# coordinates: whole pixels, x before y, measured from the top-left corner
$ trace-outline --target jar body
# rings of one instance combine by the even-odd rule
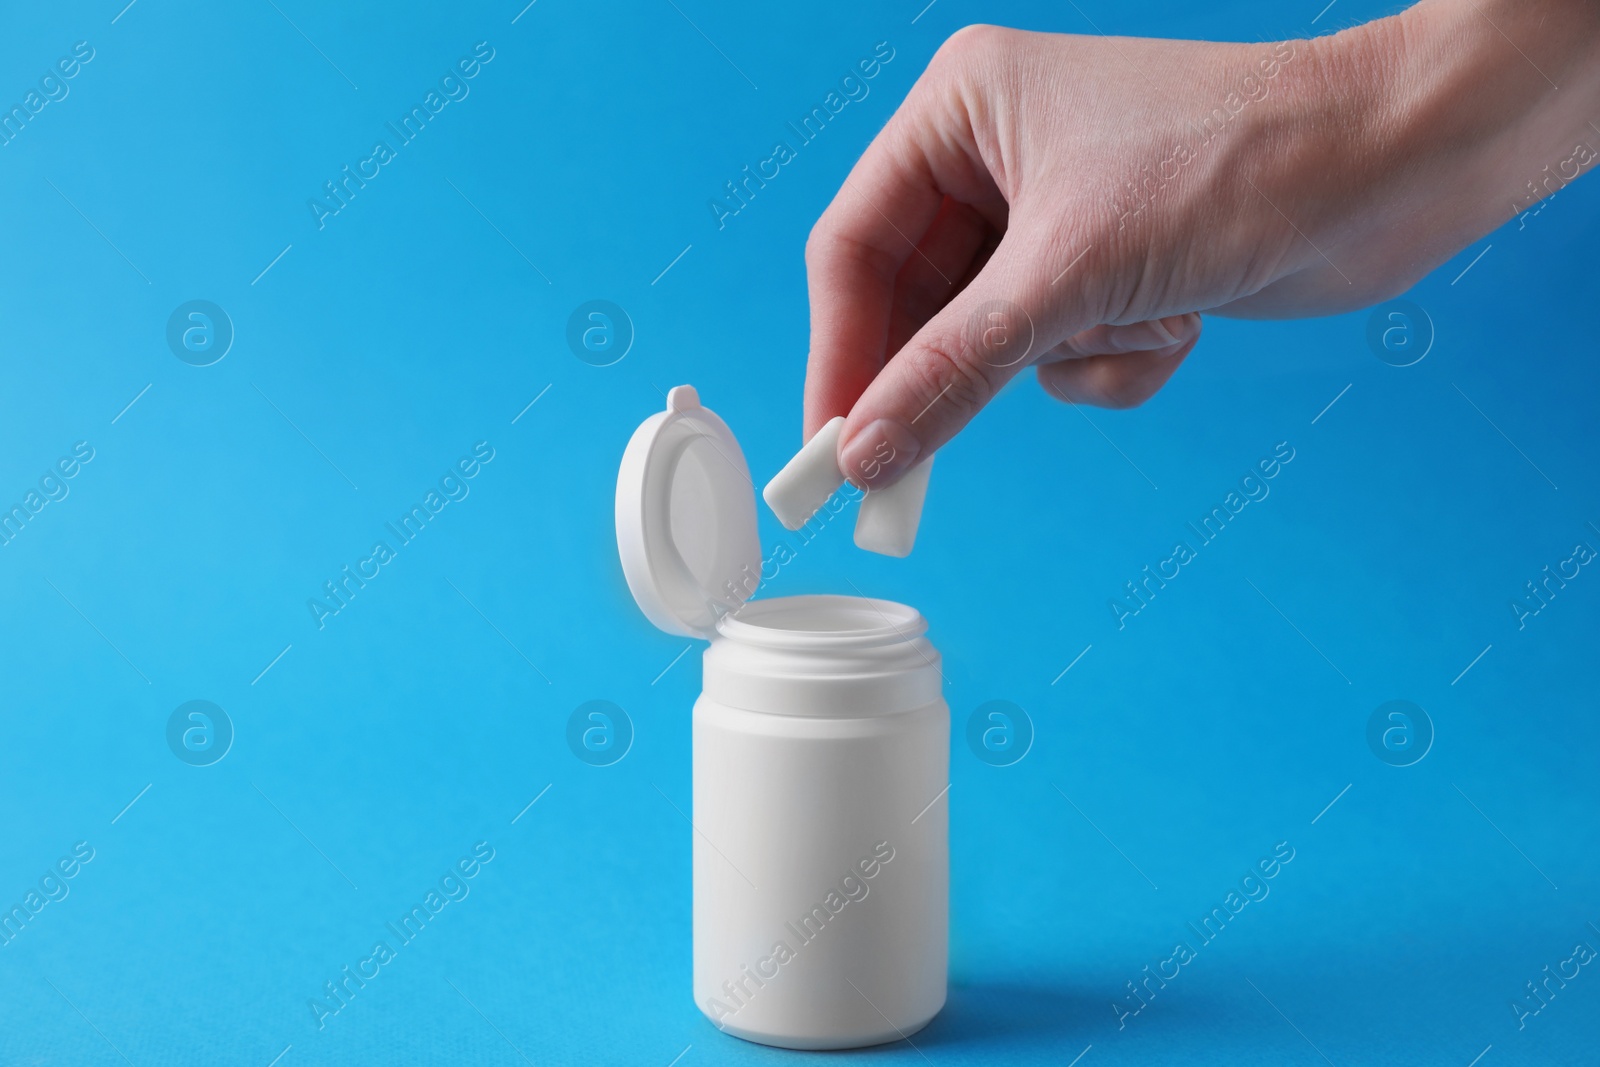
[[[858,649],[836,631],[816,642],[803,629],[798,649],[746,648],[725,628],[706,655],[706,686],[693,717],[694,989],[697,1005],[721,1030],[752,1041],[801,1049],[847,1048],[898,1040],[924,1026],[942,1008],[947,990],[949,709],[939,694],[938,657],[916,626],[899,625]],[[806,597],[786,600],[849,607],[885,602]],[[767,630],[785,615],[780,607],[767,610]]]

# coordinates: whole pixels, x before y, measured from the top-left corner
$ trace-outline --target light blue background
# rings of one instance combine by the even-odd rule
[[[1,154],[0,498],[8,508],[81,439],[96,456],[0,555],[5,690],[0,748],[0,903],[10,907],[78,840],[96,857],[0,954],[0,1063],[75,1064],[638,1063],[776,1063],[801,1058],[719,1035],[690,1001],[689,715],[699,682],[698,649],[651,629],[630,601],[613,548],[612,489],[623,444],[671,385],[688,382],[736,430],[759,482],[797,446],[807,324],[802,249],[810,224],[945,35],[976,20],[1061,31],[1262,40],[1321,32],[1386,10],[1345,0],[1311,26],[1320,4],[970,3],[761,7],[687,0],[416,5],[204,4],[118,0],[8,9],[0,39],[0,98],[10,107],[80,39],[96,56]],[[1296,323],[1209,322],[1202,346],[1156,400],[1134,412],[1072,411],[1020,380],[941,455],[916,553],[903,562],[858,553],[841,517],[766,592],[862,591],[915,604],[931,621],[953,712],[951,996],[945,1012],[914,1041],[829,1062],[1124,1064],[1497,1064],[1591,1062],[1600,1039],[1600,974],[1588,966],[1521,1032],[1508,1003],[1583,940],[1600,948],[1595,642],[1600,579],[1587,568],[1520,632],[1507,603],[1581,539],[1600,547],[1593,320],[1600,184],[1584,182],[1471,248],[1414,289],[1438,335],[1426,360],[1397,370],[1367,348],[1367,313]],[[1282,440],[1296,451],[1270,490],[1120,632],[1106,604]],[[481,40],[496,51],[471,86],[320,232],[305,204]],[[705,204],[882,40],[896,57],[829,128],[720,232]],[[320,1031],[306,1005],[480,840],[496,850],[470,888]],[[320,632],[305,604],[482,439],[496,458]],[[1110,1004],[1281,840],[1295,860],[1122,1031]],[[163,340],[168,314],[191,298],[224,306],[238,334],[226,359],[203,369],[178,361]],[[966,715],[993,698],[1026,708],[1038,737],[1024,761],[994,769],[965,748]],[[638,337],[621,363],[596,369],[565,346],[568,313],[593,297],[626,307]],[[614,767],[585,766],[565,746],[566,716],[592,698],[626,708],[637,738]],[[1438,739],[1415,767],[1387,767],[1366,746],[1367,717],[1391,698],[1425,707]],[[238,735],[220,763],[195,769],[167,749],[167,716],[193,698],[226,708]],[[789,537],[764,513],[764,543]]]

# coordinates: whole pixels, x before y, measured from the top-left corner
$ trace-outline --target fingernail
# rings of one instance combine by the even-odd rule
[[[1170,323],[1167,328],[1174,338],[1186,340],[1193,338],[1200,332],[1200,317],[1198,313],[1193,312],[1169,318],[1165,323]]]
[[[1191,342],[1185,340],[1154,350],[1153,354],[1162,357],[1173,357],[1177,355]]]
[[[1148,324],[1162,348],[1178,343],[1180,339],[1174,331],[1168,327],[1165,320],[1151,320]]]
[[[909,427],[895,420],[879,418],[850,438],[842,447],[839,456],[840,470],[857,486],[869,489],[886,485],[915,462],[921,451],[921,442]]]

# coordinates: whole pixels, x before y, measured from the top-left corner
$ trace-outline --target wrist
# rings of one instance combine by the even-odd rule
[[[1379,229],[1403,239],[1416,277],[1592,168],[1600,158],[1600,130],[1590,120],[1600,119],[1600,6],[1580,0],[1427,0],[1398,15],[1312,42],[1328,76],[1339,83],[1353,120],[1351,158],[1368,171],[1367,233]]]

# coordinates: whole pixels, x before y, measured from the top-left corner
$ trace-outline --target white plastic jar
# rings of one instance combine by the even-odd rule
[[[707,638],[703,686],[693,717],[694,998],[701,1011],[725,1032],[756,1042],[801,1049],[847,1048],[900,1040],[930,1022],[946,996],[948,897],[948,708],[942,697],[939,661],[919,612],[899,604],[860,597],[811,596],[750,600],[761,575],[754,488],[734,436],[687,386],[671,391],[667,411],[652,417],[633,435],[619,475],[617,505],[619,549],[630,588],[648,618],[670,632]]]

